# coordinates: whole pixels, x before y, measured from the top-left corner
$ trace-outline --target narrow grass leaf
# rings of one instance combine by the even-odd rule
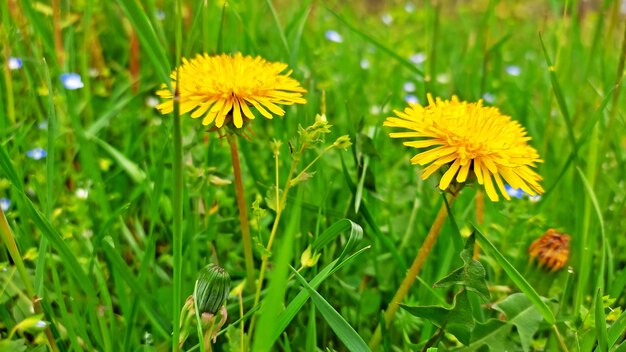
[[[619,317],[610,327],[607,332],[607,339],[609,347],[613,347],[618,341],[626,332],[626,310]]]
[[[138,166],[119,151],[115,148],[109,144],[96,137],[92,137],[92,140],[95,142],[115,159],[119,165],[128,175],[135,183],[139,184],[143,184],[146,178],[145,172]]]
[[[121,6],[135,30],[142,46],[142,50],[146,53],[148,58],[153,64],[160,81],[170,86],[170,80],[169,75],[171,66],[169,62],[167,54],[164,47],[159,40],[149,18],[136,0],[119,0],[116,2]]]
[[[392,50],[388,48],[381,43],[357,28],[350,24],[341,16],[326,6],[326,10],[352,31],[360,36],[372,44],[407,68],[420,77],[424,77],[424,73],[408,60],[402,57]]]
[[[595,325],[598,342],[598,348],[600,352],[608,352],[608,334],[606,324],[606,318],[604,310],[603,300],[602,293],[602,288],[598,288],[596,295],[595,302]]]
[[[577,148],[575,136],[573,130],[573,125],[571,119],[559,81],[556,75],[556,69],[553,65],[551,61],[544,43],[541,34],[539,36],[545,59],[548,66],[549,75],[553,90],[560,110],[562,115],[565,120],[565,124],[567,129],[568,135],[573,151],[576,152]],[[575,160],[577,157],[575,153]]]
[[[507,274],[509,277],[516,285],[529,299],[537,308],[547,322],[551,325],[555,324],[556,320],[554,314],[537,293],[534,289],[515,268],[496,248],[483,234],[478,227],[474,224],[475,234],[481,244],[491,255]]]
[[[313,302],[320,313],[324,318],[331,328],[337,335],[337,336],[344,344],[349,351],[356,351],[360,352],[365,351],[370,351],[369,347],[358,334],[334,308],[314,289],[309,284],[294,268],[290,268],[298,281],[310,295]]]
[[[277,322],[276,327],[266,339],[270,340],[273,344],[280,336],[280,335],[287,327],[309,298],[309,295],[307,291],[301,291],[290,302],[287,307],[277,318]],[[342,261],[335,260],[329,264],[311,280],[310,285],[315,289],[331,275],[348,263],[370,248],[366,247],[347,257]]]

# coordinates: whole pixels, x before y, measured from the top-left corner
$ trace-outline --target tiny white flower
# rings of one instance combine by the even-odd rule
[[[48,127],[48,120],[43,120],[42,122],[38,123],[37,128],[41,130],[46,130]]]
[[[423,53],[415,53],[409,57],[409,60],[413,63],[417,65],[421,64],[421,63],[425,62],[426,58],[426,55]]]
[[[80,75],[76,73],[63,73],[60,78],[65,88],[69,90],[74,90],[79,89],[84,87],[82,80]]]
[[[165,12],[163,10],[159,9],[158,9],[155,16],[157,20],[162,21],[165,19]]]
[[[44,321],[41,320],[37,321],[34,325],[35,327],[40,328],[45,328],[47,325],[48,324]]]
[[[343,42],[343,38],[342,37],[337,31],[333,30],[327,30],[325,33],[325,35],[326,39],[332,42],[338,43],[342,43]]]
[[[534,203],[535,203],[541,200],[541,196],[537,195],[533,196],[529,196],[529,200]]]
[[[371,114],[376,115],[380,114],[382,111],[381,107],[376,105],[372,105],[369,110]]]
[[[418,99],[415,95],[411,94],[406,94],[404,98],[407,103],[412,104],[419,104],[419,100]]]
[[[370,67],[370,63],[368,59],[364,58],[360,61],[360,67],[365,70],[369,68]]]
[[[436,80],[437,82],[442,84],[446,84],[450,82],[450,77],[447,73],[443,73],[438,75],[437,74]]]
[[[89,68],[88,73],[89,77],[94,78],[98,77],[100,74],[99,70],[96,68]]]
[[[17,70],[21,68],[22,68],[23,63],[21,58],[13,57],[9,57],[8,62],[8,68],[11,70]]]
[[[416,90],[416,86],[415,83],[408,81],[403,84],[403,91],[410,93],[415,91]]]
[[[145,100],[146,107],[147,106],[151,108],[155,108],[159,103],[159,101],[156,97],[152,96],[148,96]]]
[[[415,10],[415,5],[411,2],[407,2],[404,7],[404,10],[408,13],[413,13]]]
[[[82,188],[78,188],[75,193],[76,197],[80,199],[87,199],[89,193],[87,189]]]
[[[393,18],[392,17],[389,13],[386,13],[381,16],[381,20],[384,24],[388,26],[393,22]]]
[[[507,74],[508,74],[512,76],[519,76],[521,73],[521,69],[519,66],[511,65],[509,66],[507,66],[505,70],[506,70]]]

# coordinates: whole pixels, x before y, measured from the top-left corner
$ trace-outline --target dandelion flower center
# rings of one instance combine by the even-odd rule
[[[243,56],[240,52],[233,56],[224,54],[215,56],[199,55],[190,60],[184,59],[179,69],[171,74],[173,90],[178,88],[180,97],[180,114],[191,112],[192,119],[202,117],[202,125],[214,124],[218,129],[231,121],[236,128],[241,128],[245,122],[255,118],[252,108],[268,119],[272,119],[274,115],[284,116],[285,112],[279,105],[303,104],[307,102],[301,95],[306,92],[295,79],[290,77],[291,71],[282,74],[287,68],[286,64],[269,62],[259,57]],[[167,100],[156,107],[163,114],[171,113],[173,109],[173,93],[163,85],[161,90],[157,91],[157,95]]]
[[[538,182],[543,179],[531,169],[538,162],[542,162],[536,150],[526,143],[531,139],[520,124],[502,113],[496,108],[483,106],[481,101],[474,103],[462,102],[455,96],[450,100],[434,99],[428,94],[429,106],[412,104],[403,111],[394,111],[396,116],[386,118],[385,126],[400,128],[407,131],[390,133],[391,138],[405,138],[412,139],[403,143],[407,146],[422,150],[411,159],[411,163],[426,166],[421,176],[424,180],[440,169],[446,169],[439,183],[440,189],[445,190],[455,178],[457,183],[465,183],[471,171],[480,185],[484,185],[487,194],[493,202],[499,199],[494,183],[506,199],[510,199],[504,185],[504,181],[515,188],[520,188],[532,196],[543,193],[543,189]]]

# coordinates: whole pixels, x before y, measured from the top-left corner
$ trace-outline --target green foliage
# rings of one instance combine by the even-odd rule
[[[496,351],[513,350],[626,351],[626,236],[626,163],[624,65],[626,61],[622,1],[414,1],[262,1],[130,0],[38,1],[0,1],[0,191],[5,217],[0,254],[0,351],[171,351],[179,303],[194,292],[198,270],[216,262],[231,275],[233,287],[226,302],[228,318],[212,347],[216,351],[266,350],[277,351],[363,350],[420,247],[441,202],[436,176],[421,180],[422,166],[409,164],[414,151],[389,138],[382,121],[415,99],[424,105],[427,93],[493,105],[525,127],[543,162],[536,165],[546,192],[539,201],[527,197],[492,203],[477,195],[481,186],[468,183],[449,207],[449,218],[400,310],[383,331],[379,351]],[[258,305],[252,285],[245,285],[245,264],[227,139],[184,114],[177,129],[171,115],[161,115],[155,110],[156,91],[169,83],[178,59],[205,53],[241,53],[288,64],[286,71],[306,89],[307,105],[285,106],[286,115],[269,120],[259,116],[238,134],[243,180],[252,229],[255,272],[258,276],[263,256],[268,260]],[[564,269],[550,273],[529,260],[528,246],[550,227],[571,236],[568,261]],[[186,347],[197,352],[205,347],[200,340],[208,330],[190,325]],[[79,72],[85,87],[68,91],[60,80],[61,73]],[[46,159],[35,160],[25,153],[37,147],[47,150]],[[325,38],[330,29],[341,35],[341,43]],[[10,69],[9,58],[21,58],[22,68]],[[268,249],[269,233],[276,222],[274,246]],[[175,166],[172,149],[180,151],[182,164]],[[185,183],[173,186],[181,167]],[[174,143],[179,131],[182,145]]]

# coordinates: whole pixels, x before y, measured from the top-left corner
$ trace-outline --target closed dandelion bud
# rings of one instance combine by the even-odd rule
[[[200,313],[208,313],[215,315],[226,302],[230,288],[230,276],[224,269],[219,266],[211,263],[200,271],[197,282],[196,300],[198,307]]]
[[[564,267],[567,262],[569,255],[569,247],[570,237],[569,235],[560,233],[553,229],[549,229],[546,233],[531,244],[528,251],[532,260],[536,258],[540,267],[544,266],[552,271],[556,271]]]

